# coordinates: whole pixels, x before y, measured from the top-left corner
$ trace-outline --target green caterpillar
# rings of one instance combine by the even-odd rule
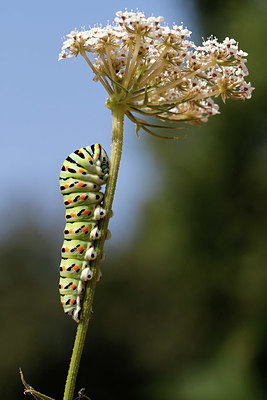
[[[94,246],[94,241],[100,238],[101,233],[98,227],[98,221],[106,216],[106,212],[100,205],[104,195],[100,192],[101,186],[106,183],[109,171],[109,160],[106,153],[100,144],[96,144],[79,149],[70,154],[64,162],[60,174],[60,187],[66,209],[66,226],[64,232],[64,242],[61,250],[62,256],[60,267],[60,275],[59,290],[61,298],[61,302],[65,313],[71,316],[78,324],[81,318],[82,303],[86,284],[93,276],[90,266],[90,260],[96,260],[97,256]]]

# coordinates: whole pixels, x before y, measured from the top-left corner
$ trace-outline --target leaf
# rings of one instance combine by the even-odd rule
[[[79,389],[78,396],[75,400],[80,400],[82,399],[91,400],[90,398],[85,395],[85,390],[83,387],[80,391]]]
[[[148,133],[152,135],[153,136],[163,139],[169,139],[167,140],[174,139],[181,139],[185,137],[186,135],[181,136],[177,137],[173,136],[165,136],[159,135],[147,128],[143,126],[142,128]]]
[[[147,122],[147,121],[140,118],[138,118],[132,115],[132,116],[134,119],[136,124],[147,126],[155,128],[170,130],[184,129],[184,127],[179,126],[178,128],[177,126],[161,125],[154,124]],[[127,113],[127,115],[129,114],[131,113]]]
[[[139,130],[143,127],[137,124],[136,125],[136,135],[139,139],[140,138],[139,134]]]
[[[105,74],[113,83],[127,93],[129,93],[129,91],[124,87],[120,84],[114,80],[107,74]]]
[[[54,400],[54,399],[45,395],[40,393],[32,388],[24,379],[24,377],[21,369],[19,369],[20,374],[22,382],[25,387],[24,394],[31,394],[35,399],[40,400]]]
[[[146,61],[145,61],[142,66],[141,72],[140,73],[136,81],[129,92],[130,93],[135,93],[134,91],[136,87],[138,87],[140,81],[144,73],[146,65]]]
[[[158,86],[163,82],[165,81],[163,80],[159,82],[155,82],[154,84],[150,85],[146,85],[146,87],[144,87],[138,90],[133,93],[132,99],[135,100],[135,97],[137,97],[141,95],[146,91],[150,91],[149,90],[154,88]]]
[[[143,104],[144,105],[146,106],[148,102],[147,87],[146,85],[145,89],[145,93],[144,97]]]
[[[136,130],[135,132],[138,138],[140,138],[139,134],[139,130],[142,128],[142,124],[140,125],[139,126],[138,122],[134,116],[134,115],[129,112],[126,113],[126,114],[131,121],[136,125]]]
[[[136,133],[139,138],[139,130],[142,129],[153,136],[164,139],[180,139],[185,137],[187,135],[179,136],[180,137],[172,136],[165,136],[159,135],[147,128],[147,126],[152,127],[158,128],[173,129],[184,129],[180,127],[171,127],[158,125],[150,124],[144,120],[135,117],[132,113],[128,112],[126,114],[130,120],[136,124]]]

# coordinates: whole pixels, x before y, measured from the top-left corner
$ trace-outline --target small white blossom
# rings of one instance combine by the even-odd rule
[[[245,64],[247,53],[239,49],[236,40],[226,37],[221,44],[217,38],[212,36],[202,42],[202,46],[197,46],[189,40],[191,33],[185,26],[175,24],[171,27],[163,23],[165,18],[153,16],[146,18],[143,12],[126,11],[118,11],[113,24],[109,24],[105,27],[99,26],[79,31],[75,30],[68,34],[63,44],[59,59],[77,57],[79,53],[85,58],[95,74],[94,80],[99,81],[103,84],[109,95],[107,106],[112,108],[112,104],[119,102],[125,106],[125,113],[136,125],[151,133],[149,127],[153,126],[142,119],[135,117],[136,113],[144,115],[157,117],[165,121],[180,121],[196,124],[207,121],[208,117],[219,113],[219,108],[212,98],[221,97],[223,101],[230,98],[240,100],[249,99],[254,88],[243,79],[249,74]],[[92,60],[88,57],[93,53]]]

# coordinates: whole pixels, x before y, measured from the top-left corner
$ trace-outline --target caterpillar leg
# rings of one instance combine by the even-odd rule
[[[111,231],[108,229],[106,233],[105,240],[110,240],[111,236]]]

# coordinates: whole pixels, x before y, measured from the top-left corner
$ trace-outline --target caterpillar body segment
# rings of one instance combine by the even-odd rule
[[[100,231],[98,231],[98,223],[93,221],[89,222],[85,221],[87,222],[68,222],[67,221],[66,226],[64,231],[65,239],[75,239],[88,240],[86,239],[95,240],[99,238],[100,238]]]
[[[98,220],[104,218],[106,214],[106,211],[100,206],[94,207],[93,205],[92,207],[88,206],[87,207],[81,206],[76,206],[75,209],[71,208],[66,210],[66,214],[65,215],[66,221],[74,222],[77,221],[85,221]]]
[[[103,198],[103,193],[99,192],[88,192],[84,193],[70,193],[66,195],[63,195],[64,204],[66,208],[71,208],[76,206],[77,205],[81,206],[85,205],[96,204],[101,202]]]
[[[64,181],[61,180],[60,185],[61,183],[60,189],[63,195],[71,193],[82,192],[89,192],[87,191],[94,192],[98,192],[101,188],[101,186],[95,183],[78,179],[73,179],[70,183],[67,179]]]
[[[68,314],[78,323],[81,317],[82,305],[87,280],[91,280],[94,274],[90,268],[90,262],[97,258],[97,254],[94,247],[94,242],[101,237],[101,232],[99,229],[99,220],[106,216],[106,211],[101,205],[104,195],[100,191],[102,185],[106,183],[109,171],[109,160],[106,153],[100,144],[95,144],[80,149],[70,154],[64,162],[60,174],[60,188],[66,210],[65,218],[66,224],[64,231],[64,242],[61,250],[61,254],[59,290],[61,298],[61,302],[65,313]]]

